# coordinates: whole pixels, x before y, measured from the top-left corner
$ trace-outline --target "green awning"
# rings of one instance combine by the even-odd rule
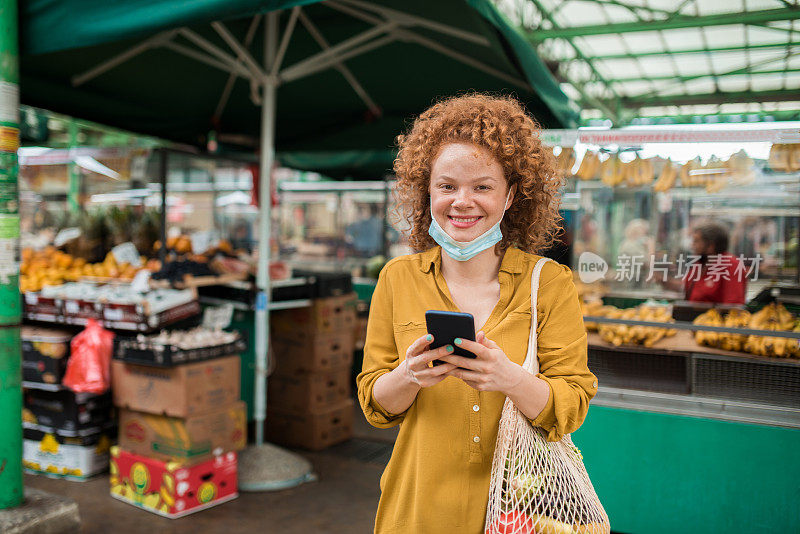
[[[327,160],[358,167],[358,161],[368,161],[372,173],[379,158],[390,163],[395,136],[406,128],[410,119],[441,97],[473,90],[516,94],[545,127],[574,127],[579,114],[530,45],[487,0],[393,1],[330,0],[325,2],[278,0],[208,0],[188,2],[148,0],[32,0],[21,4],[21,98],[23,103],[170,140],[203,146],[207,132],[215,129],[220,139],[258,140],[260,129],[260,110],[251,97],[252,69],[242,62],[222,113],[215,116],[232,67],[238,54],[212,23],[219,23],[239,44],[244,42],[256,15],[281,8],[280,35],[292,21],[292,8],[301,8],[282,63],[281,74],[289,73],[278,89],[276,148],[279,154],[302,154],[310,169]],[[293,67],[322,51],[320,37],[335,47],[359,34],[362,39],[349,48],[341,47],[350,81],[327,57],[317,56],[318,71],[302,77],[291,77]],[[257,25],[246,51],[257,67],[263,64],[264,22]],[[125,52],[124,60],[95,76],[77,78]],[[330,155],[347,151],[347,158]]]

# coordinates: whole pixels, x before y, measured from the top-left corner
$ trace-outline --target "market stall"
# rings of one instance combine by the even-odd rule
[[[800,438],[800,333],[797,328],[798,242],[800,235],[800,130],[773,125],[560,131],[544,131],[544,140],[554,147],[559,169],[567,181],[564,204],[572,220],[572,264],[589,332],[589,365],[601,384],[585,423],[574,436],[615,529],[628,532],[756,531],[767,514],[772,528],[787,532],[799,529],[794,493],[800,465],[790,453]],[[711,219],[731,229],[729,252],[740,259],[748,287],[742,304],[687,303],[682,279],[688,277],[693,225]]]

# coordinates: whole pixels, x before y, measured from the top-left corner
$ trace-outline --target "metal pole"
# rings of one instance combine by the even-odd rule
[[[20,335],[21,305],[19,289],[19,259],[18,168],[17,150],[19,146],[19,89],[17,10],[16,0],[0,0],[0,510],[20,505],[23,501],[22,466],[22,430],[21,349]]]
[[[277,80],[267,73],[263,83],[260,172],[259,201],[259,232],[256,311],[255,362],[256,366],[254,410],[256,445],[264,444],[263,427],[266,419],[269,323],[269,303],[271,295],[269,274],[271,222],[271,172],[274,160],[275,142],[275,117],[277,90]],[[265,72],[270,74],[277,51],[278,41],[278,12],[272,11],[267,14],[267,22],[265,28]]]
[[[68,165],[68,209],[70,213],[75,214],[79,213],[81,209],[79,200],[81,185],[81,171],[73,157]],[[79,144],[78,135],[80,129],[78,123],[74,118],[70,118],[68,122],[69,143],[69,147],[71,151],[77,148]]]
[[[161,247],[158,252],[158,256],[163,266],[166,260],[167,248],[167,204],[168,160],[168,154],[166,150],[162,148],[157,151],[159,173],[161,202],[160,221],[160,233]]]

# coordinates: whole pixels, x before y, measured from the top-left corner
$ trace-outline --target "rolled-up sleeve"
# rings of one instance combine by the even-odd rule
[[[392,317],[393,303],[392,290],[387,275],[390,265],[387,265],[381,272],[371,300],[362,370],[356,378],[359,403],[368,423],[379,428],[387,428],[398,425],[403,420],[403,414],[394,414],[384,409],[374,398],[373,391],[375,383],[380,376],[395,369],[399,363],[399,358],[394,337]]]
[[[549,398],[543,410],[531,423],[546,430],[548,441],[558,441],[565,434],[571,433],[578,429],[586,417],[590,401],[597,392],[597,379],[589,370],[587,362],[587,337],[576,289],[573,283],[571,269],[557,264],[558,274],[540,288],[538,310],[538,356],[540,367],[537,377],[548,383],[550,390]]]

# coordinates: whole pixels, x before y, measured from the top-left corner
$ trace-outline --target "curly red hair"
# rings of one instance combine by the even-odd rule
[[[487,149],[502,166],[508,187],[517,186],[514,198],[501,223],[503,238],[497,246],[498,253],[512,245],[531,253],[543,251],[550,247],[561,230],[561,217],[558,210],[563,179],[556,174],[553,153],[541,144],[540,135],[541,128],[516,99],[509,96],[496,96],[485,94],[468,94],[448,98],[437,103],[417,117],[407,134],[398,136],[399,153],[393,164],[397,179],[396,197],[397,203],[396,214],[410,225],[409,244],[416,251],[427,250],[437,243],[427,234],[431,221],[429,187],[432,163],[443,145],[452,142],[467,142]]]

